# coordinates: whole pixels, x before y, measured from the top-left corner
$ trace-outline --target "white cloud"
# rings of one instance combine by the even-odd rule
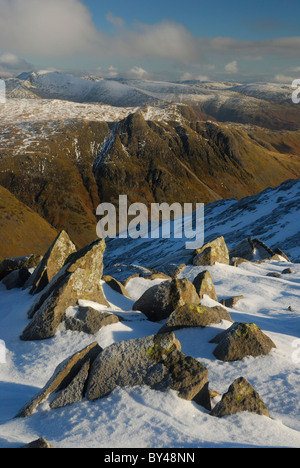
[[[225,70],[227,73],[231,73],[235,74],[239,72],[238,65],[237,61],[235,60],[231,62],[230,62],[225,66]]]
[[[2,50],[8,50],[21,55],[26,54],[42,56],[63,56],[71,54],[81,53],[93,50],[98,39],[98,34],[89,11],[79,0],[0,0],[0,43]]]
[[[106,16],[107,21],[115,27],[120,28],[124,26],[125,24],[124,20],[120,17],[115,16],[113,13],[109,12]]]
[[[149,78],[149,73],[144,69],[140,67],[136,66],[133,66],[126,74],[126,75],[128,78],[139,79],[145,79]]]
[[[5,71],[6,72],[27,71],[33,70],[34,66],[25,60],[21,58],[14,54],[6,52],[1,55],[0,56],[0,68],[1,72]]]
[[[291,84],[294,80],[296,78],[282,74],[277,74],[275,77],[275,81],[281,83],[289,83]]]

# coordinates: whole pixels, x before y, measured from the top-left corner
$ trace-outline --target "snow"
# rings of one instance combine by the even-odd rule
[[[228,309],[234,321],[255,322],[278,346],[267,356],[255,358],[248,357],[240,361],[224,363],[212,356],[215,345],[208,343],[220,330],[228,328],[232,323],[226,321],[204,328],[178,330],[174,333],[181,343],[183,353],[198,359],[208,368],[210,388],[223,394],[237,377],[243,376],[251,383],[267,405],[272,418],[246,413],[239,413],[219,419],[211,416],[208,411],[192,402],[180,399],[174,390],[164,393],[152,390],[145,386],[132,388],[117,388],[109,396],[94,402],[83,401],[58,410],[50,410],[48,400],[38,407],[32,415],[24,419],[13,419],[17,412],[49,379],[57,365],[75,352],[96,340],[104,348],[118,341],[148,336],[157,332],[162,324],[148,321],[142,313],[131,310],[133,303],[145,290],[163,280],[148,280],[144,278],[132,278],[128,285],[132,300],[122,296],[102,282],[103,289],[109,304],[109,308],[83,300],[80,305],[91,305],[101,311],[108,311],[122,315],[124,321],[102,328],[96,335],[90,336],[83,333],[67,331],[62,325],[54,338],[39,342],[21,342],[19,335],[28,322],[26,312],[34,300],[27,291],[17,290],[8,291],[0,284],[0,334],[6,345],[6,364],[0,364],[0,447],[17,447],[43,436],[56,448],[129,448],[170,447],[174,448],[221,447],[300,447],[300,403],[299,399],[300,371],[297,353],[300,335],[299,323],[300,315],[300,264],[269,262],[259,264],[245,263],[236,268],[228,265],[217,264],[208,268],[212,275],[219,299],[242,294],[245,298],[239,301],[233,309]],[[191,280],[204,268],[189,265],[180,273],[180,277],[186,277]],[[275,278],[265,276],[269,272],[280,272],[289,265],[295,273]],[[215,305],[214,301],[205,296],[204,304]],[[293,313],[287,309],[292,305]]]

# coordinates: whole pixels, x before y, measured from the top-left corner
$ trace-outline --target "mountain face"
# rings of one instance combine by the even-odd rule
[[[229,83],[195,82],[172,83],[131,80],[106,80],[88,79],[56,73],[41,72],[28,74],[7,81],[7,103],[0,107],[0,184],[57,230],[65,229],[79,248],[96,238],[96,208],[100,202],[118,203],[118,195],[127,194],[129,202],[157,203],[190,202],[209,203],[224,199],[238,199],[256,194],[269,187],[276,187],[285,180],[300,178],[300,151],[299,106],[291,104],[288,87],[280,85],[245,85]]]

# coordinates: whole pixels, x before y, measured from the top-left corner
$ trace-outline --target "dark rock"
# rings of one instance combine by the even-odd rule
[[[104,349],[94,362],[92,366],[88,381],[86,396],[89,400],[95,400],[106,396],[118,386],[124,387],[128,386],[147,385],[156,390],[165,391],[171,389],[176,390],[181,398],[189,400],[195,399],[200,404],[207,407],[210,403],[208,388],[208,371],[200,362],[181,353],[181,345],[171,332],[170,334],[160,334],[134,340],[130,340],[116,343]]]
[[[281,274],[293,274],[294,272],[295,271],[291,268],[287,268],[283,270],[282,270]]]
[[[218,302],[218,298],[215,289],[212,278],[210,272],[207,270],[198,274],[194,280],[193,283],[200,298],[202,300],[204,295],[208,295],[211,298],[217,302]]]
[[[51,403],[50,406],[51,409],[55,409],[67,406],[80,401],[83,399],[85,386],[87,380],[90,367],[90,360],[87,360],[82,366],[78,373],[71,382],[66,388],[60,391],[60,392]]]
[[[271,272],[266,275],[268,277],[280,278],[281,276],[281,274],[277,272]]]
[[[2,285],[3,283],[8,291],[9,290],[17,288],[22,288],[31,275],[30,271],[27,269],[19,269],[21,270],[17,270],[13,271],[6,276],[5,277],[2,281]]]
[[[17,270],[35,268],[41,260],[43,258],[39,255],[32,254],[32,255],[14,258],[8,258],[3,260],[0,264],[0,282],[10,273]]]
[[[55,370],[53,375],[43,388],[26,404],[21,409],[16,416],[17,418],[26,417],[32,414],[36,407],[44,401],[47,397],[53,393],[64,389],[69,386],[69,385],[78,374],[84,364],[90,359],[91,363],[102,350],[96,341],[82,350],[76,353],[59,364]]]
[[[159,321],[166,318],[178,307],[185,304],[194,304],[200,303],[200,299],[193,284],[186,279],[174,279],[170,281],[165,281],[148,289],[133,305],[133,310],[138,310],[145,314],[150,321]]]
[[[214,407],[210,414],[217,417],[221,417],[243,411],[246,411],[270,417],[267,407],[258,394],[247,380],[242,377],[240,377],[233,382],[230,386],[227,393],[222,396],[222,400]]]
[[[239,301],[245,298],[243,297],[245,296],[236,296],[231,298],[223,299],[219,302],[226,307],[230,308],[234,307],[237,303]]]
[[[215,338],[211,339],[211,343],[218,343],[218,344],[213,353],[216,358],[223,361],[233,361],[240,360],[247,356],[253,356],[255,357],[263,355],[267,355],[271,352],[272,348],[276,348],[276,346],[270,338],[264,334],[256,324],[252,323],[245,323],[235,322],[230,328],[220,333]]]
[[[196,304],[192,304],[190,305],[185,305],[178,308],[170,315],[166,322],[160,330],[159,333],[165,333],[174,331],[180,329],[184,328],[199,327],[205,327],[213,323],[219,323],[223,320],[227,320],[233,322],[228,312],[224,308],[219,306],[213,307],[207,307],[202,305]]]
[[[111,313],[105,312],[101,312],[96,310],[91,307],[78,306],[78,311],[75,317],[67,317],[65,321],[65,325],[67,329],[74,331],[83,332],[89,334],[95,334],[103,327],[115,323],[119,322],[119,318],[115,315]]]

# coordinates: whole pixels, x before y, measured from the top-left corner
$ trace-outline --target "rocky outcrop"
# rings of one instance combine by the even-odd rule
[[[219,302],[226,307],[231,308],[235,306],[240,300],[244,299],[244,296],[242,295],[240,296],[236,296],[224,299],[223,299]]]
[[[145,314],[150,321],[159,321],[166,318],[178,307],[187,304],[195,304],[200,303],[200,299],[193,284],[188,279],[174,279],[165,281],[148,289],[133,305],[133,310],[138,310]]]
[[[83,332],[89,334],[95,334],[103,327],[115,323],[119,322],[119,318],[114,314],[103,311],[99,312],[91,307],[78,306],[78,310],[74,317],[66,317],[65,322],[66,329],[74,331]]]
[[[52,377],[46,384],[28,403],[23,406],[16,416],[18,418],[26,417],[33,413],[36,407],[42,403],[46,398],[58,391],[66,389],[74,380],[86,362],[92,362],[101,351],[102,350],[96,341],[82,350],[76,353],[58,365]]]
[[[186,356],[182,353],[180,344],[173,334],[159,334],[139,339],[116,343],[104,349],[93,363],[88,382],[86,396],[90,401],[106,396],[118,386],[124,387],[128,386],[147,385],[154,389],[162,391],[172,389],[178,392],[179,397],[189,400],[195,399],[198,403],[206,407],[210,406],[208,387],[208,371],[202,364],[193,358]]]
[[[244,378],[240,377],[231,384],[227,392],[223,395],[221,400],[213,409],[210,414],[216,417],[221,417],[243,411],[246,411],[270,417],[269,412],[265,404],[257,392],[253,388],[251,384]]]
[[[109,305],[104,296],[100,282],[103,274],[103,256],[105,249],[105,244],[104,240],[100,239],[69,256],[66,263],[60,271],[37,298],[27,315],[32,319],[21,335],[21,340],[41,340],[54,336],[59,325],[66,318],[65,313],[66,309],[71,306],[75,306],[79,300],[83,299],[99,303],[107,306]]]
[[[235,322],[231,327],[223,332],[219,333],[216,337],[211,340],[211,343],[218,343],[213,353],[216,358],[223,361],[235,361],[240,360],[247,356],[253,356],[255,357],[263,355],[268,355],[276,346],[270,338],[262,332],[256,324],[252,323],[245,323]]]
[[[193,264],[194,266],[213,265],[217,262],[219,263],[223,263],[228,265],[230,263],[229,256],[229,252],[225,240],[223,236],[221,236],[208,243],[205,244],[202,248],[198,249],[194,252]]]
[[[70,255],[76,251],[76,247],[75,246],[65,231],[61,231],[45,254],[43,258],[25,285],[26,288],[30,288],[30,294],[36,294],[46,287],[61,269]]]
[[[171,332],[182,328],[201,327],[205,327],[211,324],[215,323],[219,323],[223,320],[226,320],[232,322],[232,320],[228,312],[224,308],[219,306],[213,307],[209,307],[197,304],[191,304],[182,306],[176,309],[170,316],[159,332],[164,333]]]
[[[209,271],[205,270],[197,275],[193,282],[193,283],[200,298],[202,300],[205,294],[218,303],[218,299],[213,281],[213,280]]]

